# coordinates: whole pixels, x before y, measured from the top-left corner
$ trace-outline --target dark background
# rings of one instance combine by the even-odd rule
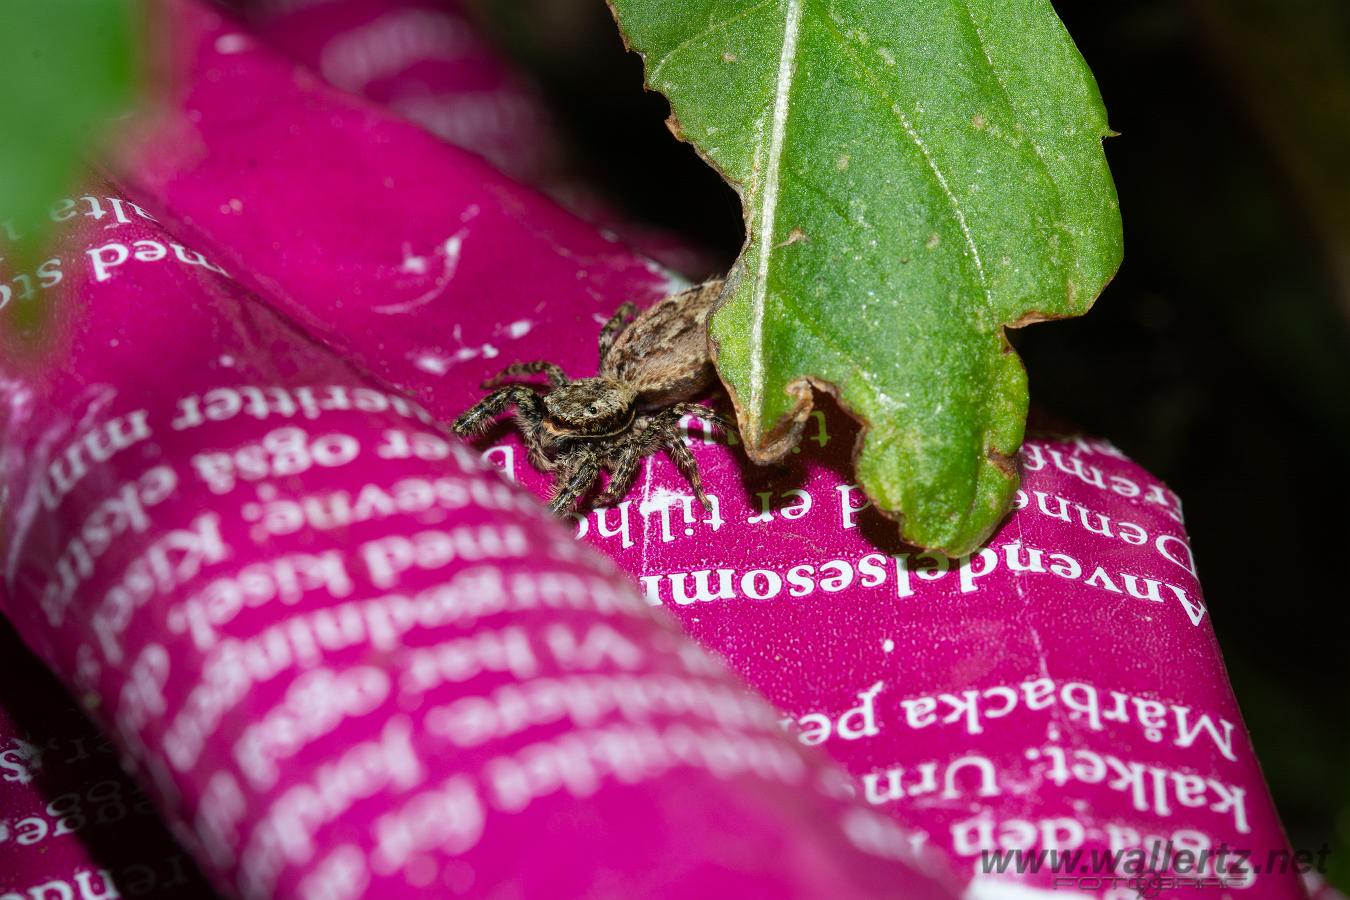
[[[1097,0],[1058,0],[1056,7],[1097,76],[1117,136],[1106,144],[1124,215],[1126,251],[1122,270],[1086,319],[1032,327],[1013,336],[1030,369],[1033,403],[1111,440],[1170,484],[1182,496],[1212,618],[1259,755],[1294,845],[1315,850],[1330,842],[1331,880],[1350,888],[1350,698],[1346,641],[1350,634],[1350,527],[1350,191],[1350,5],[1341,0],[1216,0],[1102,3]],[[634,216],[669,228],[706,249],[710,271],[728,268],[742,241],[739,205],[730,190],[662,125],[669,108],[659,96],[643,93],[641,64],[623,48],[601,0],[519,0],[509,4],[482,2],[481,12],[498,38],[532,72],[573,142],[577,164]]]

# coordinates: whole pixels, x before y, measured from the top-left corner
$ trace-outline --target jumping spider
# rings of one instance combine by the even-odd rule
[[[679,435],[678,422],[689,413],[729,430],[728,423],[705,406],[687,401],[712,383],[713,371],[707,348],[707,318],[724,284],[713,280],[667,298],[639,314],[634,304],[626,302],[602,328],[599,339],[599,376],[571,381],[557,364],[541,361],[513,364],[482,385],[495,390],[454,422],[455,433],[466,437],[481,432],[499,412],[512,405],[532,462],[539,470],[556,473],[550,512],[569,513],[596,481],[602,468],[610,473],[609,485],[595,503],[602,506],[620,500],[628,491],[640,460],[664,446],[706,509],[708,504],[695,459]],[[499,385],[509,377],[546,373],[552,389],[542,395],[526,384]]]

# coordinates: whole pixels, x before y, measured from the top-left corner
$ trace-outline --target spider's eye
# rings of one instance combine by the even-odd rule
[[[598,414],[597,406],[593,405],[588,406],[586,410],[587,414],[593,416]]]

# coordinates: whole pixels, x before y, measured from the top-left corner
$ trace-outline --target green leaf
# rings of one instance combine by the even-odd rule
[[[1110,132],[1095,81],[1047,0],[630,0],[610,0],[629,45],[645,56],[648,83],[671,100],[673,126],[741,193],[749,237],[710,328],[720,374],[732,397],[749,454],[757,463],[780,459],[797,441],[817,390],[830,391],[865,427],[856,458],[858,480],[878,507],[901,520],[906,540],[958,556],[980,545],[1006,513],[1019,480],[1012,459],[1022,441],[1027,403],[1026,374],[1002,333],[1005,327],[1084,313],[1119,265],[1122,241],[1116,196],[1099,142]]]
[[[20,238],[38,237],[47,223],[46,209],[67,190],[112,118],[128,111],[133,94],[134,54],[132,0],[0,0],[0,123],[0,241],[7,245]]]

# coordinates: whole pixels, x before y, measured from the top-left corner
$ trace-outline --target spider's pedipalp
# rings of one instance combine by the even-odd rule
[[[496,387],[511,378],[523,375],[532,375],[541,372],[547,373],[548,380],[553,387],[560,387],[571,383],[561,367],[556,364],[546,361],[534,361],[523,363],[516,363],[506,367],[496,375],[484,382],[482,386],[486,388]]]
[[[486,429],[496,415],[511,405],[515,405],[522,420],[537,425],[543,415],[543,404],[537,393],[525,385],[508,385],[494,391],[477,404],[456,419],[452,427],[454,432],[461,437],[473,436]]]
[[[626,302],[620,306],[602,328],[599,339],[599,359],[601,368],[603,369],[605,361],[614,342],[623,331],[631,322],[637,312],[637,305],[631,302]]]

